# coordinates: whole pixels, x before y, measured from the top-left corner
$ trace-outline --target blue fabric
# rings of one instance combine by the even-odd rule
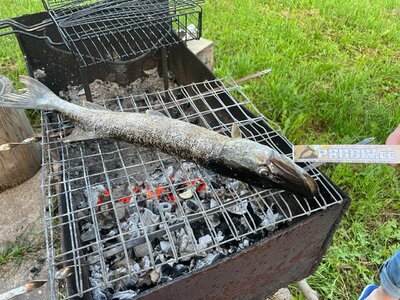
[[[392,257],[385,262],[382,268],[380,275],[381,284],[386,293],[392,297],[396,299],[400,299],[400,248]]]
[[[369,296],[372,292],[374,290],[379,287],[376,285],[371,284],[366,286],[358,299],[359,300],[365,300],[365,298]]]

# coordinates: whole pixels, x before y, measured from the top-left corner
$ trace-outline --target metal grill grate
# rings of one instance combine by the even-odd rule
[[[43,113],[43,162],[44,170],[43,193],[51,284],[53,296],[57,292],[65,298],[75,296],[62,294],[62,282],[55,280],[57,270],[71,265],[75,285],[74,294],[81,296],[90,290],[94,296],[111,287],[115,293],[123,283],[153,270],[161,270],[194,257],[204,257],[193,265],[187,267],[187,272],[197,270],[221,257],[242,249],[256,241],[266,237],[276,230],[288,226],[293,221],[342,202],[342,197],[325,177],[316,168],[309,171],[320,187],[321,194],[312,200],[301,199],[284,191],[256,189],[222,177],[205,169],[164,154],[118,141],[109,140],[62,144],[54,138],[69,135],[73,125],[55,113]],[[270,127],[265,117],[260,114],[243,92],[233,83],[223,84],[219,79],[180,87],[164,92],[104,100],[102,105],[115,111],[144,112],[149,109],[164,113],[168,116],[201,125],[229,136],[232,124],[238,124],[247,138],[267,145],[290,156],[292,146],[288,140]],[[144,212],[143,203],[147,209],[151,203],[156,216],[151,223]],[[189,203],[183,196],[192,183],[196,186]],[[138,219],[137,227],[126,225],[133,215]],[[198,183],[206,189],[207,197],[198,194]],[[60,249],[60,234],[63,230],[68,233],[63,236],[65,248]],[[85,273],[98,278],[87,285]],[[82,237],[91,230],[92,239],[84,242]],[[221,195],[221,187],[216,183],[224,181],[225,194]],[[171,169],[183,171],[178,175],[171,176]],[[108,230],[106,224],[113,223],[113,235]],[[139,258],[138,251],[146,252],[146,258]],[[182,249],[182,238],[187,243],[188,247]],[[170,247],[168,251],[161,247],[162,242]],[[157,180],[161,176],[165,176],[165,180]],[[105,189],[110,192],[106,197]],[[170,217],[173,210],[175,217]]]
[[[138,1],[134,0],[74,1],[42,0],[45,7],[49,12],[65,43],[70,50],[76,57],[81,67],[85,67],[109,61],[127,60],[149,51],[200,38],[201,34],[201,8],[196,1],[168,0],[157,1],[153,0]]]

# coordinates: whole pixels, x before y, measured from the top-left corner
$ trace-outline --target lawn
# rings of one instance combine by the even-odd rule
[[[294,1],[207,0],[204,6],[203,36],[215,42],[215,71],[218,76],[238,78],[257,71],[271,67],[274,71],[268,76],[246,83],[244,90],[268,118],[277,122],[291,141],[295,143],[354,143],[366,137],[376,137],[378,143],[384,143],[387,136],[400,122],[400,2],[392,0],[341,0],[333,1],[299,0]],[[349,210],[336,233],[334,240],[317,272],[310,278],[309,283],[322,295],[321,299],[356,299],[365,284],[377,281],[378,268],[400,245],[400,181],[395,169],[384,165],[330,165],[322,168],[353,200]],[[13,38],[1,38],[0,43],[0,72],[14,79],[24,71],[22,56],[18,54],[17,46]],[[1,0],[0,19],[42,9],[40,0]]]

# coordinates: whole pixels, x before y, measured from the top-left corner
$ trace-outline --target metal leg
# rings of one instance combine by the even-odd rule
[[[307,300],[318,300],[319,298],[318,293],[310,287],[306,280],[307,279],[300,280],[302,281],[297,282],[297,284],[299,288]]]
[[[93,102],[92,94],[90,88],[89,82],[88,81],[87,74],[86,70],[80,69],[81,82],[83,83],[86,99],[87,101],[92,102]]]

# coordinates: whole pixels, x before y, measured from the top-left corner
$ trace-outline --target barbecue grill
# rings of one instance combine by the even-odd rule
[[[304,278],[315,270],[332,238],[333,233],[349,201],[347,196],[316,168],[308,171],[320,187],[320,195],[308,201],[280,190],[261,190],[218,175],[188,162],[157,152],[118,141],[97,141],[63,144],[58,139],[69,135],[74,125],[55,113],[42,113],[43,153],[43,208],[46,233],[51,288],[53,297],[95,299],[130,297],[136,299],[261,299],[291,282]],[[110,79],[122,85],[147,80],[142,76],[155,67],[163,76],[167,64],[170,82],[167,90],[141,91],[137,94],[96,100],[100,105],[116,111],[144,112],[149,109],[229,135],[233,124],[238,124],[246,138],[265,144],[290,157],[292,146],[272,122],[260,114],[240,88],[233,81],[217,79],[182,43],[168,47],[169,57],[167,62],[162,59],[161,50],[122,62],[109,62],[87,69],[87,82]],[[46,39],[61,40],[54,22],[35,36],[17,34],[30,74],[39,69],[47,75],[41,80],[56,93],[67,90],[69,85],[83,84],[79,79],[80,65],[66,45],[54,45]],[[47,13],[19,17],[16,22],[29,26],[47,19]],[[64,281],[57,275],[66,268],[73,272]],[[121,68],[132,71],[121,74]]]

